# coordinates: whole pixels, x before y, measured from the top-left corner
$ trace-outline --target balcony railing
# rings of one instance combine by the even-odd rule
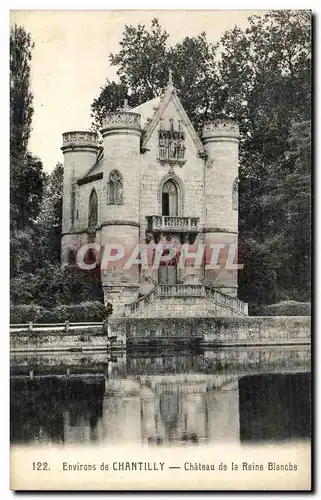
[[[153,231],[160,231],[183,232],[192,232],[197,233],[199,230],[199,217],[168,216],[162,216],[155,215],[147,217],[148,223],[148,230]]]

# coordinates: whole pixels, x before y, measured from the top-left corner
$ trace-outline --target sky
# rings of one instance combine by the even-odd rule
[[[149,26],[152,18],[157,16],[161,25],[169,34],[168,44],[174,44],[187,36],[197,36],[200,32],[205,31],[210,42],[217,43],[223,33],[237,25],[245,28],[248,15],[265,13],[261,11],[217,11],[213,10],[183,11],[174,10],[170,11],[137,10],[133,11],[87,11],[70,11],[21,10],[11,12],[11,22],[23,26],[30,33],[35,44],[31,64],[31,89],[34,95],[33,108],[32,131],[28,149],[42,160],[45,171],[50,172],[58,161],[64,161],[61,149],[63,132],[77,130],[87,130],[91,127],[90,107],[94,98],[98,97],[106,78],[115,79],[117,68],[110,65],[109,54],[117,52],[125,24],[145,24]]]

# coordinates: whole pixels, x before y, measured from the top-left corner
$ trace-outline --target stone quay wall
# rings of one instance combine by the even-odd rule
[[[200,347],[230,346],[273,345],[307,345],[311,343],[311,318],[307,316],[279,317],[267,317],[183,318],[110,318],[108,338],[100,325],[83,331],[81,328],[66,332],[49,330],[15,331],[10,333],[10,348],[12,352],[75,350],[83,351],[87,350],[104,350],[113,346],[118,348],[133,347],[144,347],[183,344]]]
[[[165,344],[185,338],[200,346],[215,346],[220,345],[224,346],[243,345],[271,345],[311,344],[311,318],[307,316],[275,317],[242,317],[198,318],[177,318],[165,319],[147,318],[123,319],[115,320],[112,328],[115,335],[119,332],[126,333],[126,339],[127,345],[134,345],[142,344],[151,345],[159,342]]]

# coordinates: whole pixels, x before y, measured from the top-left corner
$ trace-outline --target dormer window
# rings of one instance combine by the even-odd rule
[[[162,125],[159,130],[159,161],[164,164],[168,164],[173,165],[177,164],[181,166],[181,165],[185,163],[185,133],[183,132],[181,123],[179,120],[178,128],[179,129],[175,130],[174,120],[170,118],[169,123],[169,129],[165,130]]]

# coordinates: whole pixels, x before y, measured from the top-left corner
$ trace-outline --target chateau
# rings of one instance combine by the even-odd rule
[[[126,102],[122,109],[107,114],[101,132],[101,142],[95,132],[67,132],[63,134],[64,174],[62,232],[62,265],[75,265],[78,250],[88,243],[94,264],[98,253],[94,250],[110,244],[125,247],[125,254],[143,242],[153,253],[159,244],[172,245],[179,249],[176,256],[164,262],[156,269],[151,266],[134,265],[127,269],[118,262],[100,271],[105,300],[112,303],[115,316],[157,317],[232,316],[247,315],[247,305],[237,298],[237,271],[234,266],[225,266],[228,248],[237,248],[238,236],[238,154],[239,132],[238,125],[228,120],[216,120],[204,125],[201,137],[196,132],[179,99],[170,74],[168,85],[163,95],[130,109]],[[189,254],[184,267],[177,265],[181,250],[187,243],[196,252],[198,248],[210,249],[221,244],[218,265],[206,266],[204,259],[201,266],[194,266]]]

